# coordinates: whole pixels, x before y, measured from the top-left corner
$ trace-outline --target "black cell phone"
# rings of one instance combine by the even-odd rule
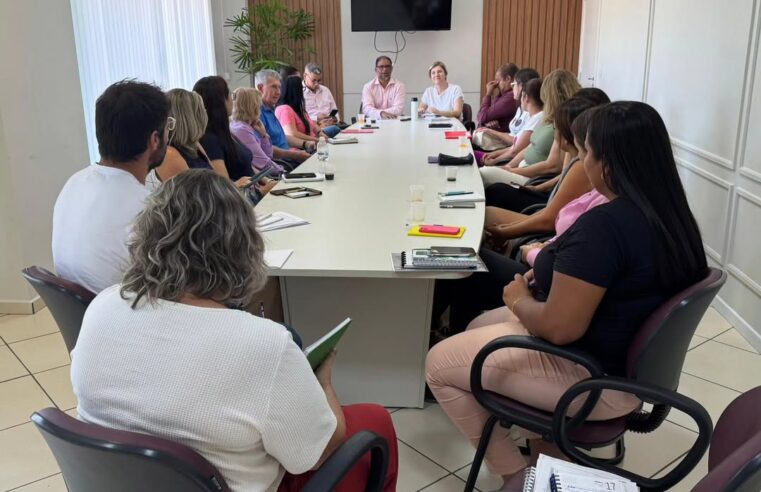
[[[476,256],[476,252],[473,248],[465,247],[431,246],[430,251],[431,256],[456,256],[469,257]]]
[[[315,178],[317,177],[315,173],[287,173],[289,174],[285,174],[285,178],[288,179],[298,179],[311,178]]]
[[[275,196],[279,196],[284,195],[290,192],[299,191],[304,190],[304,187],[291,187],[287,188],[283,188],[270,191],[270,194]]]
[[[329,115],[331,118],[335,118],[338,113],[338,109],[332,109]]]
[[[439,207],[447,209],[473,209],[477,207],[474,202],[449,203],[440,202]]]
[[[450,123],[431,123],[427,126],[430,128],[451,128],[453,125]]]
[[[411,119],[411,117],[409,116],[403,116],[398,119],[401,121],[410,121]]]

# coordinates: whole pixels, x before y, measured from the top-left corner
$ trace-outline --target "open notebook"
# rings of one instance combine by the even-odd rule
[[[526,471],[524,481],[523,492],[638,492],[639,488],[634,482],[614,474],[564,461],[540,454],[536,467],[532,467]]]

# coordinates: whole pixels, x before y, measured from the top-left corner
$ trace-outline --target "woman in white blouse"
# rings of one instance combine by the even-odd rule
[[[448,72],[444,63],[440,61],[435,61],[429,69],[429,75],[434,85],[427,88],[423,94],[419,110],[421,114],[427,112],[439,116],[461,118],[464,101],[462,89],[457,85],[448,83],[447,78]]]

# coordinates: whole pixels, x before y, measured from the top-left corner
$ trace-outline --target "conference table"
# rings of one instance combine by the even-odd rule
[[[483,194],[483,185],[476,165],[458,167],[456,182],[446,181],[446,167],[427,163],[428,157],[440,153],[460,155],[471,151],[470,142],[463,148],[457,140],[445,140],[444,129],[431,129],[424,119],[413,121],[386,120],[377,122],[372,134],[342,134],[338,137],[357,137],[358,144],[329,145],[329,162],[335,169],[335,180],[295,184],[281,182],[275,189],[302,185],[322,191],[322,195],[295,199],[269,194],[255,207],[259,218],[273,212],[284,211],[306,220],[310,224],[262,233],[268,250],[293,249],[292,254],[281,268],[270,268],[270,275],[279,277],[285,321],[301,335],[305,346],[315,341],[348,316],[353,321],[337,348],[338,356],[333,369],[333,384],[342,403],[372,402],[394,407],[422,407],[424,402],[425,358],[428,351],[435,279],[466,277],[470,273],[454,272],[394,272],[391,255],[406,250],[436,246],[466,246],[478,250],[484,222],[484,203],[477,203],[475,209],[443,209],[438,207],[437,192],[461,190]],[[467,227],[461,239],[407,236],[408,229],[413,225],[410,215],[410,185],[424,185],[425,218],[423,223]],[[317,172],[319,162],[315,154],[298,168],[298,172]],[[460,122],[452,119],[453,127],[445,130],[465,130]]]

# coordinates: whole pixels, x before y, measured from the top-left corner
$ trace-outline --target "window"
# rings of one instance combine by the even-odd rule
[[[209,0],[71,0],[71,5],[89,150],[92,163],[99,159],[95,130],[94,112],[96,99],[110,84],[126,78],[155,83],[163,89],[182,88],[190,90],[199,77],[216,74],[210,6]]]

